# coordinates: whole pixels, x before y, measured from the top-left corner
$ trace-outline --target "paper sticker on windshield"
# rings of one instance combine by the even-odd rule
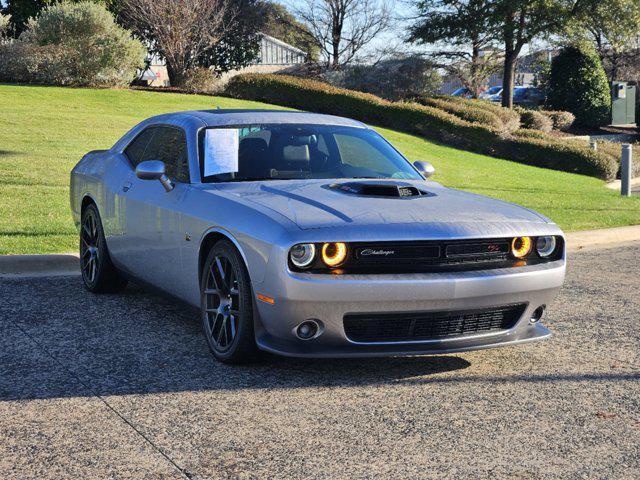
[[[216,175],[226,173],[238,172],[239,133],[237,129],[206,129],[204,152],[204,176]]]

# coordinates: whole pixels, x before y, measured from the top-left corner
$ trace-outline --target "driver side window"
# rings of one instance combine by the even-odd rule
[[[125,154],[135,168],[141,161],[158,160],[164,162],[167,176],[172,180],[179,182],[186,183],[190,181],[189,172],[186,136],[182,128],[166,126],[154,126],[146,129],[136,137],[132,143],[125,150]]]

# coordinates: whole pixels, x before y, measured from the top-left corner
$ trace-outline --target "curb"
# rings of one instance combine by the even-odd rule
[[[60,254],[12,255],[0,255],[0,278],[42,277],[47,276],[60,276],[79,275],[79,255],[75,253]],[[572,232],[565,234],[568,252],[574,252],[584,250],[595,250],[605,248],[612,248],[620,245],[634,243],[640,241],[640,225],[624,227]]]
[[[611,248],[619,245],[632,243],[640,241],[640,225],[636,226],[620,227],[613,228],[572,232],[565,234],[568,251],[577,251],[587,249]]]
[[[605,184],[604,186],[609,189],[620,191],[621,187],[621,180],[616,180]],[[636,178],[632,178],[630,183],[632,187],[639,186],[640,186],[640,177],[634,177]]]
[[[76,253],[68,253],[66,254],[46,254],[24,255],[0,255],[0,278],[38,277],[39,276],[58,276],[79,275],[79,255]]]

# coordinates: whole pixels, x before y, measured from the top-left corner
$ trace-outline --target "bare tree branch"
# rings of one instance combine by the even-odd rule
[[[124,0],[123,14],[128,20],[137,26],[139,30],[147,33],[147,37],[153,39],[153,48],[165,58],[170,78],[173,84],[179,84],[187,70],[195,66],[198,59],[208,50],[216,46],[227,33],[238,13],[231,0]]]
[[[381,33],[389,28],[391,16],[387,4],[378,0],[307,0],[304,6],[296,9],[295,13],[301,20],[307,24],[314,38],[319,45],[329,67],[338,68],[352,61],[361,50],[365,46]]]

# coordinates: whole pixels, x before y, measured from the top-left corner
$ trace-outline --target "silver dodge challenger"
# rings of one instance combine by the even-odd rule
[[[147,119],[129,131],[108,150],[88,152],[71,172],[71,209],[79,234],[81,272],[84,284],[90,292],[117,292],[125,287],[129,279],[139,280],[199,309],[206,340],[214,356],[222,362],[240,362],[254,358],[260,350],[299,357],[345,357],[449,353],[516,344],[547,338],[551,332],[540,322],[546,307],[564,283],[566,257],[564,236],[558,226],[540,214],[516,205],[445,187],[427,178],[435,171],[428,162],[410,162],[376,131],[352,119],[301,112],[221,109],[167,114]]]

